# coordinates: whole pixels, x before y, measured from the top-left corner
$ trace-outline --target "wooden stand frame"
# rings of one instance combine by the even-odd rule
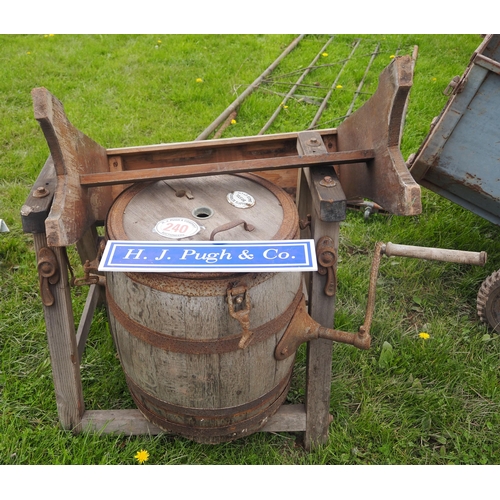
[[[346,198],[368,197],[393,213],[411,216],[420,212],[420,188],[409,175],[399,150],[399,142],[405,106],[411,84],[412,64],[409,56],[394,59],[382,74],[376,94],[337,129],[220,140],[115,149],[104,149],[75,128],[66,117],[62,104],[45,89],[33,89],[35,116],[44,131],[51,153],[21,211],[24,232],[33,234],[39,269],[41,290],[59,419],[62,427],[75,432],[91,430],[107,433],[140,434],[156,434],[164,432],[147,421],[138,410],[86,410],[81,381],[80,363],[96,306],[102,296],[100,284],[91,284],[79,327],[75,327],[65,248],[75,243],[82,262],[95,259],[97,252],[97,226],[102,223],[110,206],[125,184],[167,178],[257,171],[287,190],[296,190],[300,220],[310,219],[309,234],[315,241],[328,236],[337,252],[340,222],[345,218]],[[327,442],[330,413],[332,340],[319,339],[308,342],[306,393],[306,405],[283,405],[262,430],[276,432],[304,432],[306,449]],[[335,293],[325,294],[325,276],[312,272],[308,277],[309,314],[318,323],[331,329],[334,319]],[[356,183],[355,177],[363,176],[363,182]]]

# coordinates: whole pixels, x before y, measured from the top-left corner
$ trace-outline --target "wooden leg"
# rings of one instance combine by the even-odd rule
[[[302,232],[301,237],[313,237],[317,246],[319,239],[326,236],[331,239],[331,246],[337,255],[339,239],[340,221],[345,219],[346,202],[344,193],[338,181],[332,182],[336,177],[333,168],[311,168],[301,169],[298,181],[298,197],[297,204],[301,220],[305,221],[306,215],[310,215],[310,235]],[[326,443],[328,439],[328,428],[331,421],[330,412],[331,380],[332,380],[331,365],[333,342],[325,339],[319,339],[308,342],[307,351],[306,382],[306,429],[304,437],[305,448],[309,450],[315,446]],[[309,314],[316,322],[328,328],[332,328],[334,323],[335,303],[335,295],[331,296],[325,293],[326,277],[315,272],[308,274],[307,281]],[[320,137],[301,133],[298,140],[300,148],[304,154],[314,155],[325,148]],[[325,188],[322,183],[328,179],[334,186]],[[309,146],[312,142],[315,146],[310,150]],[[332,268],[336,273],[336,265]]]
[[[84,403],[80,372],[80,366],[76,340],[72,306],[64,248],[52,247],[57,260],[60,276],[58,283],[49,285],[54,301],[53,305],[43,305],[44,311],[48,343],[51,360],[57,407],[60,422],[63,428],[77,432],[81,431],[81,420],[84,410]],[[36,232],[33,236],[37,255],[41,249],[47,247],[46,234]]]
[[[306,449],[310,449],[316,445],[323,444],[328,440],[328,428],[331,421],[330,412],[331,380],[332,380],[331,365],[333,346],[332,340],[318,339],[308,342],[306,381],[306,407],[307,421],[304,442]],[[335,308],[335,296],[329,297],[324,293],[325,277],[313,272],[311,276],[309,307],[309,314],[316,321],[322,325],[331,328],[333,328]],[[315,220],[313,215],[313,234],[316,242],[322,236],[328,236],[333,239],[335,251],[338,250],[339,223]]]

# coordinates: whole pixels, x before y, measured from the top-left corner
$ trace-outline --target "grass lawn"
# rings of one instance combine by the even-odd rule
[[[407,218],[373,213],[366,221],[361,212],[351,211],[341,228],[336,327],[354,332],[363,321],[373,247],[377,241],[489,252],[485,268],[399,258],[382,260],[372,334],[374,341],[368,352],[337,344],[332,357],[333,382],[330,408],[333,419],[328,443],[308,453],[300,446],[300,435],[259,433],[228,444],[204,445],[167,435],[130,437],[89,434],[74,435],[59,428],[32,238],[22,232],[20,210],[49,152],[33,113],[30,92],[33,87],[46,87],[63,102],[70,122],[106,148],[193,140],[281,54],[294,35],[0,35],[0,215],[11,231],[0,236],[0,464],[135,464],[134,456],[141,448],[149,452],[148,464],[204,464],[314,465],[347,464],[500,464],[500,339],[476,318],[476,295],[483,279],[500,267],[500,228],[423,189],[423,215]],[[337,127],[348,109],[364,76],[364,85],[354,105],[357,109],[376,89],[379,74],[396,54],[411,54],[417,44],[418,56],[401,149],[405,158],[416,151],[448,98],[442,94],[450,80],[463,72],[482,38],[477,35],[337,35],[320,58],[321,69],[311,72],[295,98],[289,100],[267,133],[306,130],[319,107],[312,103],[327,92],[345,58],[352,57],[351,70],[344,72],[320,121],[320,128]],[[133,408],[109,333],[105,312],[96,315],[81,366],[87,409]],[[224,137],[256,135],[283,100],[283,96],[328,40],[328,35],[307,35],[272,75],[272,81],[250,95],[239,109],[236,122],[224,131]],[[288,401],[303,402],[304,348],[300,349]],[[85,293],[74,292],[74,309],[82,311]],[[365,78],[365,70],[375,49],[379,52]],[[360,38],[360,44],[351,57],[353,42]],[[419,338],[421,331],[430,334],[428,339]]]

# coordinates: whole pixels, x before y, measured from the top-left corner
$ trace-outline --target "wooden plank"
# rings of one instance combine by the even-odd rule
[[[106,434],[143,435],[154,435],[166,433],[155,425],[147,421],[138,409],[126,409],[122,410],[88,410],[83,414],[82,421],[82,431],[99,432]],[[306,415],[304,405],[282,405],[279,409],[276,414],[269,418],[268,422],[261,430],[261,432],[300,432],[305,430]]]
[[[101,294],[100,286],[95,284],[90,286],[83,312],[81,317],[76,335],[76,341],[78,349],[79,360],[81,362],[85,346],[87,340],[95,310],[100,298]]]
[[[328,429],[331,419],[329,412],[331,389],[331,362],[333,342],[325,339],[318,339],[308,342],[307,350],[306,381],[306,427],[304,441],[305,449],[310,449],[317,445],[325,443],[328,439]],[[323,170],[327,167],[312,167],[304,170],[299,182],[299,192],[298,207],[301,220],[309,213],[311,221],[310,232],[316,243],[323,236],[331,236],[335,250],[338,250],[339,222],[328,222],[322,219],[342,220],[345,218],[346,202],[341,186],[328,188],[320,184],[324,179]],[[326,278],[316,273],[309,273],[308,277],[309,313],[312,318],[322,325],[329,328],[333,327],[335,304],[335,297],[327,296],[324,292]],[[298,149],[304,154],[315,156],[324,152],[324,146],[318,143],[321,138],[309,132],[302,134],[298,140]],[[307,233],[302,233],[301,237],[308,237]]]
[[[90,192],[79,185],[79,174],[85,172],[100,172],[108,170],[107,154],[105,149],[74,127],[66,117],[62,103],[58,100],[44,88],[34,88],[32,92],[35,116],[43,131],[51,153],[57,177],[57,185],[51,210],[45,222],[47,238],[50,246],[67,246],[79,240],[87,229],[91,225],[97,220],[104,220],[112,200],[111,188],[102,188]]]
[[[413,65],[410,55],[396,58],[380,75],[377,91],[366,103],[340,125],[337,130],[338,147],[340,151],[370,148],[375,148],[375,158],[371,161],[354,165],[341,165],[336,168],[347,199],[368,198],[377,203],[389,212],[400,215],[415,215],[421,213],[420,188],[410,174],[399,148],[400,139],[406,102],[412,85]]]
[[[64,429],[79,431],[80,427],[81,417],[84,411],[84,403],[80,372],[80,366],[73,318],[73,314],[66,261],[63,249],[59,248],[53,248],[59,267],[60,278],[57,284],[49,285],[55,300],[54,304],[50,306],[43,306],[52,368],[58,414],[61,425]],[[33,235],[37,255],[40,249],[47,247],[47,241],[44,233],[38,233]]]
[[[160,153],[186,151],[192,151],[200,150],[205,156],[207,149],[215,151],[230,151],[235,155],[239,154],[243,155],[255,152],[262,154],[266,151],[272,152],[277,149],[295,151],[295,146],[299,132],[290,132],[286,133],[272,134],[261,136],[250,136],[204,141],[191,141],[180,143],[173,143],[115,148],[107,148],[107,156],[121,156],[126,159],[130,156],[141,155],[150,155],[153,153]],[[337,128],[331,128],[329,129],[322,129],[317,131],[321,136],[330,151],[332,149],[327,145],[336,142]]]
[[[22,226],[25,233],[45,233],[45,221],[49,213],[51,207],[56,186],[56,177],[54,164],[51,156],[49,156],[36,181],[32,188],[28,197],[25,203],[21,209]]]
[[[307,351],[306,386],[306,400],[307,426],[304,441],[306,449],[310,449],[317,445],[326,443],[328,439],[328,428],[331,421],[329,412],[330,408],[331,386],[332,375],[331,370],[331,363],[333,348],[333,342],[325,339],[318,339],[308,342]],[[324,292],[326,277],[322,276],[317,273],[312,273],[310,286],[309,313],[312,318],[325,327],[332,328],[334,323],[335,303],[335,296],[327,296]],[[330,236],[334,243],[334,248],[338,251],[339,231],[339,222],[325,222],[320,220],[318,214],[312,212],[312,231],[316,244],[321,236]]]
[[[182,178],[233,173],[252,172],[274,169],[300,168],[311,165],[356,163],[373,159],[374,151],[370,149],[363,150],[336,152],[329,152],[312,157],[296,155],[283,157],[248,160],[218,162],[209,164],[205,163],[190,165],[163,167],[123,171],[84,174],[80,174],[80,185],[86,187],[92,187],[134,182],[162,180],[168,178]]]
[[[82,419],[82,430],[86,432],[98,432],[106,434],[143,435],[157,435],[165,432],[145,419],[138,409],[123,409],[121,410],[89,410],[84,413]]]
[[[286,404],[281,406],[277,413],[269,418],[268,422],[261,430],[261,432],[303,432],[306,428],[306,416],[305,405],[299,404]]]

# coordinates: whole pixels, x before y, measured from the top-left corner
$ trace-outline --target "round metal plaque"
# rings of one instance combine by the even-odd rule
[[[227,201],[232,205],[237,208],[243,208],[241,209],[253,207],[255,205],[255,201],[254,197],[247,193],[242,191],[234,191],[227,194]]]
[[[185,238],[197,234],[201,228],[195,221],[186,218],[178,217],[171,218],[167,218],[160,221],[155,225],[154,231],[162,236],[172,239],[176,239]]]

